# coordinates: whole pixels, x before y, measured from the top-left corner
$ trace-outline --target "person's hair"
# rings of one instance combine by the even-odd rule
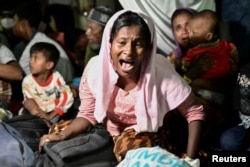
[[[173,27],[173,20],[178,16],[181,14],[185,13],[190,15],[191,16],[195,15],[197,12],[196,10],[189,8],[180,8],[176,9],[173,13],[171,17],[171,24]]]
[[[19,20],[27,20],[27,21],[31,27],[38,28],[39,25],[42,17],[40,8],[39,7],[36,2],[32,3],[31,2],[29,3],[22,3],[14,10],[14,14],[16,14],[17,15]]]
[[[117,20],[115,21],[111,31],[111,35],[110,42],[112,42],[115,37],[117,34],[117,33],[122,27],[135,25],[140,27],[141,35],[142,33],[144,38],[145,37],[147,47],[150,46],[151,40],[151,34],[147,24],[146,23],[137,13],[131,12],[129,11],[119,16]]]
[[[30,56],[33,53],[38,52],[42,52],[45,57],[47,61],[50,61],[54,63],[54,68],[57,63],[60,57],[60,54],[58,50],[53,44],[46,42],[39,42],[35,43],[35,44],[31,46],[30,51]]]
[[[85,31],[77,28],[73,28],[75,29],[69,29],[65,30],[64,35],[65,46],[71,51],[74,51],[75,47],[76,44],[80,36],[80,35],[85,33]]]
[[[193,18],[200,18],[208,20],[211,24],[206,26],[209,26],[209,29],[212,34],[213,32],[213,39],[217,39],[219,36],[219,20],[217,15],[216,12],[208,9],[204,9],[206,10],[203,10],[197,13]]]

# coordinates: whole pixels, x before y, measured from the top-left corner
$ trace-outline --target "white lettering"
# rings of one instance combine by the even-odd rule
[[[221,157],[217,155],[212,155],[212,162],[230,162],[228,163],[233,162],[246,162],[247,161],[246,157],[239,157],[230,155],[230,156],[225,157]]]
[[[218,162],[218,155],[212,155],[212,162],[216,162],[214,161]]]
[[[228,157],[219,157],[219,162],[228,162],[228,158],[227,160]],[[225,159],[224,160],[224,158],[225,158]]]

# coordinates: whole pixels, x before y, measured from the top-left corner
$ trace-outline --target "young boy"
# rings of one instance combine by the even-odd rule
[[[73,103],[74,99],[71,91],[68,85],[66,85],[65,81],[59,72],[53,70],[59,58],[59,52],[55,46],[49,43],[43,42],[38,42],[33,45],[30,50],[30,60],[29,62],[31,74],[27,75],[24,79],[22,85],[22,89],[24,97],[24,108],[32,115],[36,115],[43,119],[52,124],[58,122],[61,116],[66,113]]]

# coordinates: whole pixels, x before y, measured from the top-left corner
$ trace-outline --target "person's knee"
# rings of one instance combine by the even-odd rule
[[[245,133],[245,129],[242,127],[236,127],[229,129],[223,133],[222,134],[220,138],[220,142],[222,150],[240,150],[244,149],[242,148],[244,141]]]
[[[233,138],[233,137],[230,132],[229,134],[227,130],[226,132],[225,132],[221,135],[220,140],[221,148],[224,150],[229,150],[233,149],[233,148],[235,144]]]

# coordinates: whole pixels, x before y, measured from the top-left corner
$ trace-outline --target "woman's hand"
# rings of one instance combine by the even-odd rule
[[[47,143],[52,142],[56,142],[61,141],[65,139],[65,135],[61,133],[57,134],[51,134],[43,135],[40,140],[39,146],[39,150],[41,153],[44,144]]]
[[[85,131],[91,124],[87,119],[79,117],[78,117],[74,119],[68,127],[69,128],[64,129],[63,132],[61,132],[53,134],[48,134],[41,137],[39,145],[39,151],[42,151],[42,148],[45,143],[52,142],[56,142],[61,141],[66,139],[71,138],[78,135],[79,134]]]

